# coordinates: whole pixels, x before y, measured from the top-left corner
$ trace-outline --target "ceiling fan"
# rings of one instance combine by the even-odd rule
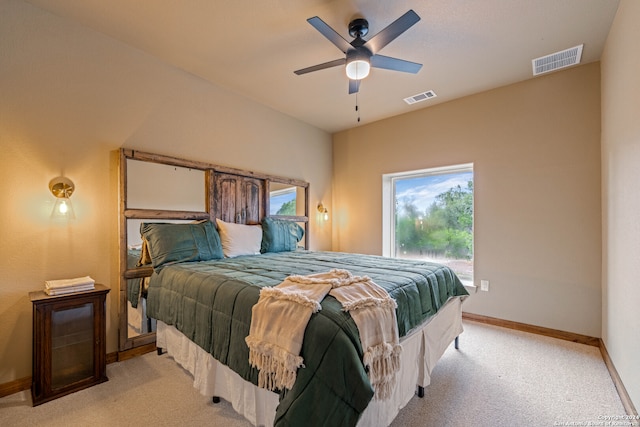
[[[295,74],[299,75],[346,64],[346,73],[349,78],[349,94],[358,92],[361,80],[368,75],[371,67],[379,68],[416,74],[422,68],[422,64],[377,54],[379,51],[421,19],[413,10],[409,11],[368,40],[361,38],[368,34],[369,26],[367,19],[358,18],[351,21],[348,26],[349,34],[355,39],[349,42],[318,17],[310,17],[307,21],[346,55],[346,57],[294,71]]]

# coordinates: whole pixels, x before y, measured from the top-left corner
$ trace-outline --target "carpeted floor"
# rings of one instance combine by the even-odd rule
[[[598,348],[472,322],[464,322],[465,331],[460,337],[460,350],[449,348],[432,373],[432,384],[427,388],[424,399],[414,397],[393,422],[392,427],[417,426],[510,426],[606,425],[602,417],[624,415],[624,410],[601,356]],[[143,356],[106,366],[110,381],[33,408],[28,390],[0,399],[0,426],[210,426],[243,427],[251,425],[234,412],[228,403],[213,404],[209,397],[201,396],[192,386],[193,378],[169,357],[149,353]]]

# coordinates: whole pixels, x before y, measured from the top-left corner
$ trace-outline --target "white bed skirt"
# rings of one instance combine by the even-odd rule
[[[462,333],[462,298],[451,298],[434,316],[402,339],[401,370],[398,375],[395,389],[390,399],[384,401],[372,400],[358,421],[358,426],[388,426],[414,395],[418,386],[427,387],[430,383],[430,375],[436,363],[453,340]],[[194,387],[206,396],[217,396],[230,402],[235,411],[242,415],[255,426],[273,426],[278,399],[278,395],[244,380],[228,367],[219,362],[173,327],[157,321],[157,347],[164,349],[179,364],[194,376]]]

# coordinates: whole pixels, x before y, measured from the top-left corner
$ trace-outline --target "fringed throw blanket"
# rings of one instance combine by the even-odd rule
[[[383,288],[379,286],[366,276],[353,276],[347,270],[331,270],[342,278],[339,284],[333,287],[330,293],[342,304],[344,310],[349,312],[357,327],[364,352],[363,363],[369,369],[368,375],[375,393],[374,398],[384,401],[390,397],[395,385],[396,374],[400,368],[400,355],[402,348],[399,343],[399,338],[396,314],[396,303]]]
[[[368,369],[368,374],[377,399],[384,400],[389,398],[394,387],[396,374],[399,370],[400,345],[395,311],[396,303],[383,288],[377,285],[367,276],[353,276],[349,271],[334,269],[329,272],[305,276],[290,276],[275,288],[262,288],[258,303],[252,308],[252,318],[249,335],[246,339],[249,349],[249,363],[259,370],[258,386],[271,390],[291,388],[295,381],[297,369],[303,365],[303,358],[299,355],[305,330],[312,313],[321,310],[320,301],[329,293],[341,303],[344,310],[349,312],[357,326],[364,351],[363,363]]]
[[[258,386],[272,391],[283,388],[291,389],[295,381],[298,367],[303,366],[303,358],[299,356],[306,327],[311,315],[321,309],[320,302],[331,289],[331,285],[327,284],[316,286],[302,286],[295,280],[297,276],[290,276],[277,286],[261,289],[259,299],[252,309],[252,317],[249,334],[245,340],[249,348],[249,364],[259,369]]]

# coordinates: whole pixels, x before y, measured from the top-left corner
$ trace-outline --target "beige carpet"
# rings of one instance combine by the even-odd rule
[[[427,388],[424,399],[414,397],[396,419],[391,426],[510,426],[604,425],[601,417],[624,414],[624,410],[597,348],[472,322],[465,322],[459,350],[449,348],[433,372],[432,384]],[[33,408],[28,390],[0,399],[0,426],[221,426],[238,427],[251,425],[234,412],[228,403],[212,404],[210,398],[200,395],[192,386],[192,377],[168,357],[150,353],[140,357],[108,365],[107,370],[110,381]]]

